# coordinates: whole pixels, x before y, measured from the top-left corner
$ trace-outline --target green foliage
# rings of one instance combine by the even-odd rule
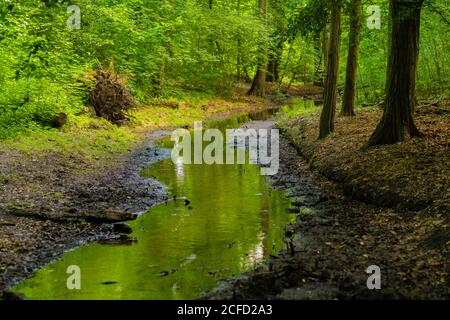
[[[450,8],[447,0],[431,0],[426,2],[422,14],[420,53],[418,68],[417,92],[418,98],[440,97],[449,99],[450,95],[450,64],[449,58],[450,44],[448,40],[450,36]],[[363,4],[363,16],[361,33],[360,58],[357,76],[357,99],[359,104],[363,103],[378,102],[383,99],[387,65],[389,34],[389,22],[390,18],[388,1],[382,0],[365,0]],[[331,1],[317,0],[301,0],[293,3],[294,13],[289,16],[289,29],[288,33],[294,40],[290,55],[285,53],[284,56],[287,60],[285,74],[303,74],[303,76],[293,77],[294,81],[302,83],[306,81],[312,82],[314,69],[317,62],[315,58],[317,53],[314,47],[314,36],[322,33],[324,25],[329,22],[329,14]],[[343,86],[345,79],[345,70],[348,48],[349,20],[347,9],[348,1],[341,1],[344,8],[342,26],[340,71],[339,84]],[[378,5],[381,10],[381,29],[369,29],[366,23],[369,16],[367,9],[370,5]]]
[[[56,113],[65,112],[72,116],[83,108],[92,82],[92,71],[98,67],[112,65],[125,81],[136,101],[143,103],[155,98],[185,98],[191,96],[229,95],[236,81],[252,78],[262,54],[267,55],[278,62],[281,81],[287,83],[311,83],[325,66],[317,67],[320,54],[323,28],[329,21],[329,9],[332,2],[323,0],[295,0],[269,1],[267,25],[260,19],[257,2],[253,0],[154,0],[79,0],[76,4],[81,8],[81,30],[70,30],[66,23],[71,14],[66,11],[71,2],[64,0],[0,0],[0,138],[14,135],[18,132],[48,127]],[[450,90],[449,29],[450,13],[447,0],[426,1],[423,12],[417,87],[419,97],[439,96],[448,98]],[[389,17],[387,1],[382,0],[363,0],[363,21],[357,95],[359,103],[377,101],[383,98],[388,51]],[[366,25],[367,7],[374,4],[381,6],[382,30],[369,30]],[[340,85],[344,80],[349,19],[345,13],[343,19]],[[268,45],[268,53],[260,51],[262,41]],[[337,0],[346,8],[348,0]]]
[[[100,65],[106,66],[113,64],[117,72],[127,79],[127,84],[137,101],[144,102],[151,97],[165,97],[185,95],[187,91],[200,91],[215,94],[229,94],[236,77],[236,63],[239,55],[241,65],[252,71],[258,55],[257,46],[259,39],[266,38],[266,31],[258,18],[256,7],[252,1],[240,0],[240,6],[229,4],[225,1],[214,1],[212,8],[198,0],[174,1],[165,0],[157,1],[135,0],[118,1],[104,0],[95,1],[81,0],[76,3],[81,8],[81,30],[70,30],[65,23],[70,16],[66,8],[73,3],[62,0],[21,0],[13,2],[2,0],[0,6],[0,137],[12,136],[18,131],[47,127],[56,113],[63,111],[73,115],[85,105],[88,88],[84,76]]]

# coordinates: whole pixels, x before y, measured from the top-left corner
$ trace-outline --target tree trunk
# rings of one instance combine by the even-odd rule
[[[313,83],[315,86],[319,86],[321,87],[324,85],[323,80],[323,58],[322,60],[323,54],[323,47],[321,43],[320,33],[315,33],[314,36],[314,45],[315,63],[314,78]]]
[[[275,58],[273,53],[272,52],[269,56],[269,61],[267,69],[266,80],[268,82],[274,82],[274,76],[275,72],[276,64]]]
[[[236,79],[239,84],[241,81],[242,76],[241,65],[241,42],[240,35],[238,35],[237,40],[237,52],[236,71]]]
[[[423,0],[391,0],[392,29],[388,70],[388,76],[386,84],[386,90],[385,107],[383,116],[378,126],[366,145],[367,147],[384,144],[391,144],[403,141],[408,133],[412,137],[421,135],[415,125],[413,117],[416,101],[415,93],[419,47],[420,16]]]
[[[352,5],[350,17],[351,21],[350,25],[349,42],[349,48],[347,60],[346,77],[344,93],[343,97],[341,114],[344,116],[355,116],[354,106],[356,90],[356,77],[358,65],[359,47],[360,40],[361,18],[362,14],[361,9],[361,0],[352,0]]]
[[[276,47],[278,48],[274,48],[275,52],[272,52],[269,56],[268,71],[266,79],[267,82],[275,82],[279,81],[280,78],[279,73],[279,69],[282,52],[282,47]]]
[[[247,95],[265,96],[265,83],[266,77],[267,59],[266,55],[267,51],[267,44],[263,44],[260,50],[261,50],[256,74],[253,81],[252,86]],[[266,0],[259,0],[259,7],[261,18],[266,25],[266,12],[267,14]]]
[[[319,139],[325,139],[330,133],[334,131],[334,122],[336,106],[337,91],[337,87],[339,67],[340,35],[341,37],[341,8],[339,4],[335,2],[333,5],[332,14],[332,21],[329,50],[328,59],[327,72],[324,91],[324,104],[320,119],[320,130]]]
[[[329,45],[329,35],[327,19],[328,19],[328,15],[326,13],[325,18],[325,23],[323,29],[323,46],[322,50],[323,56],[323,60],[324,64],[323,65],[325,70],[326,70],[328,65]],[[324,80],[326,79],[322,79],[323,84],[324,82]]]
[[[237,36],[237,51],[236,70],[237,73],[236,78],[238,83],[242,82],[241,81],[242,75],[241,66],[242,62],[241,51],[241,36],[240,32]],[[241,15],[241,4],[240,0],[238,0],[237,3],[237,13],[240,18]]]

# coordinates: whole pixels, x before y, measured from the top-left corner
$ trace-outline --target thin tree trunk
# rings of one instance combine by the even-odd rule
[[[392,31],[388,72],[388,77],[386,85],[386,90],[385,107],[383,116],[378,126],[366,145],[367,147],[384,144],[392,144],[398,142],[403,141],[408,133],[412,137],[421,135],[414,123],[413,115],[415,108],[416,101],[415,92],[417,72],[417,64],[419,48],[420,16],[423,0],[391,0]]]
[[[323,36],[322,34],[323,40],[323,45],[322,52],[323,54],[324,70],[326,70],[328,65],[329,45],[329,35],[327,19],[328,19],[328,14],[325,14],[325,23],[323,29]],[[323,84],[322,85],[323,87],[325,79],[322,79]]]
[[[279,81],[280,78],[279,73],[279,68],[281,60],[282,52],[283,47],[279,43],[274,50],[269,56],[268,71],[266,79],[267,82],[275,82]]]
[[[294,41],[292,41],[289,48],[286,60],[282,69],[282,73],[283,72],[280,77],[280,83],[282,83],[286,75],[286,72],[288,68],[290,62],[293,49]]]
[[[440,66],[436,40],[434,37],[432,40],[433,41],[434,57],[434,61],[436,68],[437,75],[439,84],[439,89],[442,89],[441,67]]]
[[[236,70],[237,74],[236,78],[238,83],[242,82],[241,81],[242,75],[241,66],[242,62],[241,51],[241,34],[239,33],[237,37],[237,53]],[[240,0],[238,0],[237,3],[237,11],[239,18],[241,15],[241,4]]]
[[[237,44],[237,53],[236,70],[237,73],[236,78],[238,83],[241,82],[241,78],[242,74],[241,69],[241,42],[240,35],[238,35]]]
[[[339,4],[335,2],[333,5],[332,14],[332,21],[329,52],[328,59],[327,72],[324,91],[324,104],[320,119],[320,130],[319,139],[325,139],[330,133],[334,131],[334,122],[336,106],[337,88],[339,65],[340,38],[341,32],[341,8]]]
[[[267,44],[263,44],[261,50],[256,74],[253,81],[252,86],[248,93],[249,95],[264,96],[265,94],[265,83],[266,77],[267,59],[266,55],[267,51]],[[259,0],[259,7],[261,18],[266,25],[266,12],[267,14],[266,0]]]
[[[322,60],[323,54],[323,47],[321,44],[321,40],[320,33],[316,33],[315,32],[313,41],[314,41],[315,66],[313,84],[316,86],[323,86],[323,58]]]
[[[275,81],[275,77],[276,61],[273,53],[271,53],[269,57],[269,61],[267,71],[266,81],[269,82],[273,82]]]
[[[350,25],[349,42],[349,48],[347,60],[346,77],[344,93],[343,97],[341,114],[344,116],[354,116],[355,114],[354,108],[356,89],[356,77],[358,65],[359,47],[360,40],[361,18],[362,13],[361,10],[361,0],[352,0],[352,7],[350,17],[351,21]]]

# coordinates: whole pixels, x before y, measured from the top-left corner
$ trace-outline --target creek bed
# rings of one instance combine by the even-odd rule
[[[250,270],[270,255],[279,252],[284,246],[285,225],[296,219],[295,215],[289,214],[290,202],[284,193],[271,187],[267,179],[260,175],[260,167],[251,164],[217,165],[185,165],[181,162],[175,164],[170,158],[156,163],[143,171],[142,175],[159,181],[167,187],[168,201],[154,207],[134,221],[129,223],[133,230],[131,237],[138,240],[128,245],[91,243],[64,254],[61,259],[52,263],[37,271],[33,276],[17,285],[13,290],[33,299],[193,299],[216,287],[218,280]],[[251,120],[265,120],[275,115],[278,109],[275,109],[213,122],[209,126],[223,130],[237,127]],[[67,290],[67,268],[73,265],[79,266],[81,271],[81,290]],[[169,147],[165,138],[158,143],[162,147]]]

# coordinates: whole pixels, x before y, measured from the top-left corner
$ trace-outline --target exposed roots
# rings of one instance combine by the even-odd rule
[[[116,124],[122,124],[128,120],[127,111],[135,106],[133,99],[126,87],[123,80],[121,79],[114,72],[101,70],[97,71],[94,89],[90,93],[88,99],[89,105],[93,107],[97,116],[102,117]]]

